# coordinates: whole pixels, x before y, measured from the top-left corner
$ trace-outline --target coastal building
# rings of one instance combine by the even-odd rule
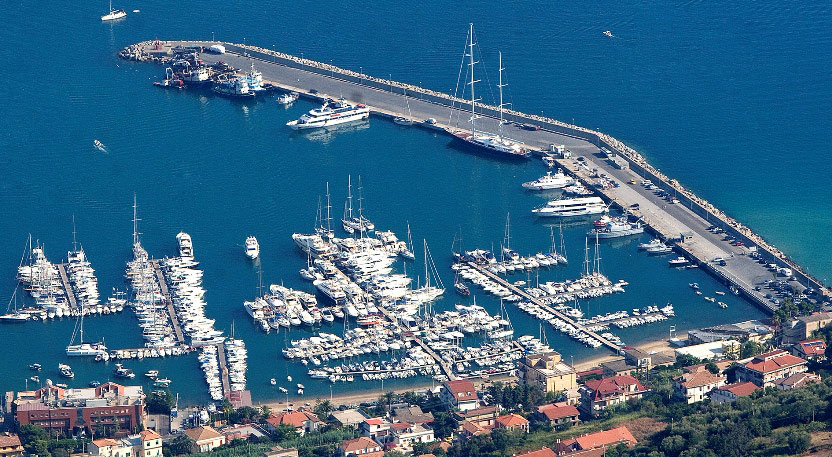
[[[764,387],[772,386],[776,380],[788,377],[794,374],[807,371],[807,361],[803,359],[790,354],[786,351],[781,349],[756,356],[750,361],[737,367],[737,377],[740,382],[745,381],[749,381],[759,386]]]
[[[23,457],[24,449],[18,436],[19,435],[7,433],[0,433],[0,457]]]
[[[148,429],[134,435],[130,435],[121,439],[103,439],[93,440],[90,444],[88,450],[90,456],[97,457],[162,457],[162,438],[159,434],[152,430]]]
[[[222,445],[226,444],[225,436],[221,434],[211,427],[209,426],[203,426],[185,430],[183,433],[193,441],[192,450],[194,452],[208,452]]]
[[[354,439],[342,442],[338,449],[338,455],[344,457],[356,456],[367,457],[382,457],[384,453],[381,446],[372,439],[365,437],[361,437]]]
[[[588,382],[581,388],[582,401],[581,406],[585,411],[593,416],[597,416],[610,407],[627,401],[631,399],[640,399],[648,390],[636,379],[631,376],[616,376]]]
[[[449,408],[457,409],[464,412],[470,410],[475,409],[479,407],[479,401],[474,384],[468,380],[455,380],[453,381],[445,381],[442,386],[440,398]]]
[[[594,449],[615,447],[620,444],[631,446],[638,442],[624,425],[618,428],[589,434],[559,442],[556,447],[558,454],[589,450]]]
[[[124,386],[110,382],[94,388],[64,389],[53,385],[48,379],[44,387],[35,391],[19,392],[16,401],[16,419],[19,425],[38,425],[52,432],[67,435],[78,429],[86,429],[89,434],[95,433],[126,434],[135,431],[144,426],[144,394],[141,386]]]
[[[329,421],[343,427],[347,427],[355,429],[367,418],[360,410],[354,409],[349,409],[341,411],[332,411],[328,417]]]
[[[741,382],[737,383],[725,385],[712,391],[711,396],[712,403],[733,403],[737,398],[751,396],[755,391],[760,389],[758,386],[750,382]]]
[[[771,338],[773,332],[770,327],[757,320],[750,320],[731,324],[724,324],[688,331],[688,339],[694,344],[710,343],[716,341],[734,339],[742,342],[747,341],[764,342]]]
[[[495,405],[490,405],[466,411],[459,411],[454,414],[461,425],[466,422],[471,422],[484,427],[493,427],[495,419],[498,415],[498,407]]]
[[[624,351],[624,357],[601,364],[603,377],[608,377],[628,375],[633,375],[641,372],[648,371],[655,367],[672,365],[675,361],[675,353],[662,353],[658,352],[650,353],[633,348]]]
[[[724,375],[714,374],[707,370],[700,370],[698,371],[685,373],[675,379],[674,385],[676,396],[686,400],[689,405],[707,399],[711,391],[725,385],[727,379]]]
[[[392,435],[391,430],[392,423],[385,418],[379,417],[374,418],[368,418],[359,425],[359,432],[361,436],[370,438],[381,444],[389,443],[389,437]]]
[[[538,450],[516,455],[513,457],[556,457],[556,453],[552,449],[545,447]]]
[[[708,363],[712,363],[718,368],[718,373],[722,373],[729,368],[736,362],[732,360],[724,360],[720,361],[711,361]],[[701,364],[691,365],[682,368],[685,373],[693,373],[707,370],[705,362]]]
[[[685,355],[689,355],[701,360],[719,360],[731,358],[735,359],[739,357],[741,344],[738,340],[719,340],[717,341],[687,346],[675,349],[676,356]]]
[[[239,424],[226,427],[219,430],[218,431],[225,436],[226,443],[229,443],[235,439],[245,440],[246,442],[250,437],[262,438],[267,435],[260,429],[260,427],[254,424]]]
[[[424,424],[432,422],[434,418],[431,412],[423,412],[419,406],[402,406],[392,408],[392,415],[395,421],[405,422],[413,424]]]
[[[291,411],[277,414],[266,419],[266,426],[267,430],[272,431],[276,430],[281,425],[286,425],[294,427],[301,436],[309,432],[317,431],[323,423],[315,414],[308,411]]]
[[[520,431],[524,433],[529,433],[529,421],[522,416],[515,414],[508,414],[506,415],[500,416],[495,419],[494,429],[504,429],[510,431]]]
[[[477,436],[488,435],[494,427],[493,425],[482,425],[477,422],[465,421],[460,426],[459,435],[460,439],[465,440],[470,439]]]
[[[790,351],[793,355],[807,360],[811,360],[819,362],[826,360],[825,350],[826,352],[826,342],[822,339],[812,339],[800,341],[791,346]]]
[[[546,393],[553,392],[559,392],[576,387],[576,372],[572,367],[562,361],[561,354],[553,351],[545,353],[526,355],[523,359],[520,367],[522,375],[522,381],[530,385],[536,385],[540,387],[542,391]]]
[[[392,443],[394,447],[404,452],[410,452],[414,443],[426,443],[434,441],[434,433],[432,429],[419,424],[412,424],[404,422],[398,422],[391,425],[391,436],[386,443]]]
[[[537,416],[546,420],[554,427],[556,427],[567,424],[576,425],[579,421],[579,417],[580,413],[576,407],[572,405],[568,405],[564,403],[557,404],[552,404],[542,405],[537,408]]]
[[[832,313],[828,312],[820,312],[805,316],[801,316],[783,325],[782,334],[783,344],[793,344],[803,340],[810,339],[814,332],[832,323]]]
[[[777,389],[786,391],[802,387],[809,384],[821,382],[820,376],[812,373],[803,373],[798,373],[785,378],[780,379],[774,382],[774,385]]]

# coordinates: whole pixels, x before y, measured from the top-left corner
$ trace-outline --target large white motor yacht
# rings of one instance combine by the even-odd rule
[[[343,99],[336,101],[328,98],[320,108],[312,109],[297,120],[288,122],[286,125],[295,130],[310,129],[331,126],[355,121],[366,120],[369,116],[369,108],[362,104],[353,105],[347,102]]]

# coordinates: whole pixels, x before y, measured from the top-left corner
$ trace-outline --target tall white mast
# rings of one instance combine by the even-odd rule
[[[500,102],[499,107],[500,121],[498,129],[500,137],[502,136],[503,122],[503,109],[504,105],[503,100],[503,88],[505,85],[502,81],[502,73],[504,69],[502,66],[502,56],[500,50],[499,55],[499,84],[498,82]]]
[[[475,130],[475,121],[476,117],[475,110],[475,104],[476,100],[475,95],[475,89],[474,66],[475,65],[474,54],[473,27],[473,23],[469,23],[469,63],[471,78],[470,82],[471,104],[471,125],[472,123],[471,132],[473,137]]]
[[[331,222],[331,207],[329,187],[328,182],[326,184],[327,212],[327,236],[331,237],[332,235]]]

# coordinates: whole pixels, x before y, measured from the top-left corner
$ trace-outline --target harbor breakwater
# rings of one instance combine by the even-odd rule
[[[699,197],[676,180],[668,177],[654,167],[637,151],[610,135],[597,131],[542,116],[529,114],[509,109],[503,109],[503,118],[511,122],[532,124],[544,130],[584,140],[600,148],[605,148],[625,159],[632,170],[678,198],[679,202],[710,223],[721,228],[750,247],[754,245],[767,261],[781,267],[790,268],[797,280],[808,287],[812,287],[826,294],[826,286],[798,265],[784,253],[769,243],[745,225],[734,219],[703,198]],[[223,42],[197,41],[164,41],[150,40],[126,46],[120,53],[121,57],[129,60],[163,62],[171,46],[188,46],[204,48],[214,45],[223,45],[227,51],[255,59],[305,71],[355,84],[410,97],[451,108],[457,108],[470,102],[458,97],[410,84],[379,78],[325,63],[303,58],[255,46]],[[488,104],[478,104],[478,115],[499,117],[499,108]],[[541,145],[540,153],[546,154],[545,145]],[[717,274],[726,280],[730,278]]]

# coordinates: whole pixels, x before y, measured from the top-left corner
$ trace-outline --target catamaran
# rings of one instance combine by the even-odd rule
[[[100,17],[102,21],[110,21],[120,19],[126,17],[127,13],[123,10],[117,9],[113,9],[112,5],[112,1],[110,1],[109,13]]]
[[[311,129],[332,126],[357,121],[364,120],[369,118],[369,108],[362,104],[355,105],[348,103],[344,98],[337,101],[328,98],[320,108],[313,109],[296,120],[288,122],[286,125],[295,130]]]
[[[503,158],[526,159],[530,156],[530,152],[524,144],[504,138],[502,132],[504,123],[503,114],[503,109],[505,105],[503,101],[503,89],[506,85],[502,81],[503,69],[501,52],[499,56],[499,81],[498,85],[500,97],[499,110],[499,131],[497,135],[476,130],[476,121],[478,117],[476,111],[475,85],[476,81],[474,76],[475,62],[474,57],[473,22],[469,25],[468,48],[466,55],[469,59],[469,68],[470,80],[466,83],[470,86],[471,104],[471,131],[461,129],[451,133],[457,138],[467,144],[474,146],[479,150],[491,153]]]
[[[66,352],[67,356],[96,356],[103,352],[107,352],[107,349],[103,342],[97,343],[90,343],[84,342],[83,322],[85,313],[82,312],[79,317],[69,345],[66,348]],[[74,344],[76,336],[80,336],[77,344]]]

